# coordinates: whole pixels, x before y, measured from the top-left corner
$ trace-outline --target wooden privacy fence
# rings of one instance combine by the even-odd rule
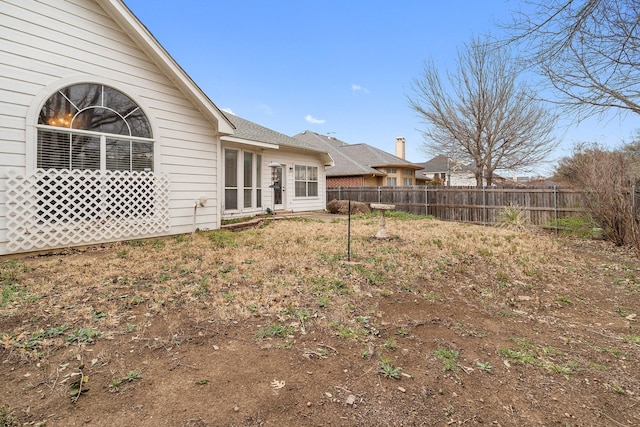
[[[327,200],[349,200],[370,203],[394,204],[398,210],[420,215],[431,215],[442,220],[484,224],[494,224],[499,222],[501,213],[505,207],[516,205],[524,210],[528,221],[534,225],[552,225],[559,218],[579,216],[586,212],[582,205],[583,190],[563,188],[493,188],[459,187],[409,186],[407,187],[345,187],[327,188]]]

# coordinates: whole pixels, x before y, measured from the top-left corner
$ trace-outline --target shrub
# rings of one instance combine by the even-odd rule
[[[592,143],[578,144],[574,149],[573,155],[562,160],[556,173],[575,185],[584,189],[584,206],[594,220],[603,230],[604,237],[619,246],[627,244],[633,245],[636,250],[640,251],[640,219],[637,214],[637,204],[635,200],[634,187],[640,180],[640,151],[637,143],[615,150],[609,150]]]
[[[598,227],[598,224],[593,221],[589,216],[580,216],[578,217],[568,217],[560,218],[549,223],[549,226],[560,229],[563,235],[571,236],[581,238],[589,238],[594,237],[594,229]]]
[[[330,213],[335,214],[348,214],[349,206],[349,200],[337,200],[335,199],[327,203],[327,209]],[[351,214],[359,214],[372,212],[366,203],[354,201],[351,201]]]
[[[526,210],[520,205],[511,203],[500,211],[498,221],[499,226],[515,230],[523,230],[527,229],[529,225],[529,221]]]

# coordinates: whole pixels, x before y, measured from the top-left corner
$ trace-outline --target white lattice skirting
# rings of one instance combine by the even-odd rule
[[[15,171],[8,172],[6,193],[7,197],[7,219],[8,239],[7,250],[14,253],[51,248],[73,246],[157,235],[169,231],[169,186],[167,177],[150,172],[75,170],[51,170],[37,169],[32,175],[22,176]]]

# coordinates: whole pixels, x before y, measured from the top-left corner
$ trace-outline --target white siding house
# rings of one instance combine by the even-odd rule
[[[270,169],[266,165],[273,160],[282,162],[287,179],[297,182],[287,174],[294,165],[317,166],[322,179],[318,197],[291,197],[279,208],[300,209],[324,209],[324,165],[331,162],[326,154],[246,137],[234,139],[235,126],[207,97],[120,0],[0,0],[0,202],[0,255],[79,245],[190,232],[195,228],[214,229],[219,227],[222,217],[247,212],[256,213],[273,203],[270,196]],[[242,148],[242,153],[254,153],[254,182],[244,185],[245,175],[238,168],[238,209],[226,209],[225,194],[232,197],[223,173],[231,163],[224,161],[225,152],[234,146]],[[260,153],[262,164],[256,163]]]
[[[326,176],[325,167],[333,166],[333,161],[328,153],[314,148],[304,142],[266,128],[236,116],[229,114],[227,116],[236,129],[233,135],[222,137],[224,163],[223,167],[224,207],[224,217],[244,216],[272,210],[303,211],[324,210],[326,206]],[[253,182],[260,183],[255,188],[247,184]],[[243,187],[228,184],[245,183]]]
[[[438,155],[426,162],[417,164],[423,167],[421,170],[416,171],[416,180],[420,186],[431,183],[435,181],[444,186],[476,186],[476,180],[474,172],[474,167],[470,164],[465,164],[451,159],[444,155]]]

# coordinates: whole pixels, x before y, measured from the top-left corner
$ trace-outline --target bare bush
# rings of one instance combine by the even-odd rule
[[[330,213],[335,214],[348,214],[349,210],[349,200],[338,200],[334,199],[327,203],[327,209]],[[371,211],[369,207],[366,203],[354,201],[351,201],[351,214],[369,213]]]
[[[596,222],[603,228],[605,237],[619,246],[631,244],[640,252],[640,223],[636,206],[635,187],[640,179],[636,173],[638,161],[638,155],[633,151],[624,149],[611,151],[601,148],[594,144],[582,144],[575,147],[572,157],[564,158],[557,170],[557,174],[563,177],[569,182],[585,189],[584,197],[585,205]]]

